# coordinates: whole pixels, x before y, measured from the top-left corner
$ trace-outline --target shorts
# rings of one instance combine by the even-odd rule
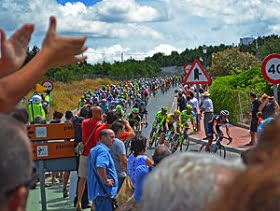
[[[257,119],[252,119],[250,125],[250,131],[253,132],[257,132],[258,124],[258,123]]]
[[[214,138],[214,131],[213,130],[208,128],[207,134],[207,138],[215,139]],[[218,130],[217,133],[218,133],[218,137],[224,137],[224,135],[222,131],[220,130]]]
[[[87,178],[87,158],[89,157],[82,155],[80,155],[79,162],[78,172],[78,176],[82,178]]]

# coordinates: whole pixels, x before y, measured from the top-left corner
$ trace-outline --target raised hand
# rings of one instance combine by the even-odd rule
[[[48,68],[53,67],[73,64],[77,64],[77,63],[85,61],[86,57],[87,56],[78,56],[88,49],[85,45],[85,42],[87,38],[86,36],[78,37],[65,37],[61,36],[56,33],[56,20],[54,16],[50,17],[50,23],[48,31],[43,43],[41,52],[48,61]]]
[[[19,28],[7,41],[6,39],[6,35],[3,29],[0,29],[1,41],[1,56],[0,63],[1,71],[0,76],[2,77],[7,75],[19,69],[22,65],[25,60],[27,51],[27,48],[32,34],[34,30],[34,25],[32,24],[26,24]]]

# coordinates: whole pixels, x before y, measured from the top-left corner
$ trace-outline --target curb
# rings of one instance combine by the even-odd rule
[[[232,152],[234,153],[241,154],[248,149],[244,149],[232,147],[226,145],[222,145],[225,147],[226,151]],[[198,144],[206,144],[207,142],[207,141],[196,138],[192,136],[189,137],[190,141],[194,142]]]

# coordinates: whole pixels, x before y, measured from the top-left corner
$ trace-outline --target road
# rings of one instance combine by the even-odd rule
[[[162,106],[168,106],[170,110],[174,110],[176,105],[174,100],[175,92],[176,88],[171,88],[168,92],[163,95],[160,93],[157,94],[156,97],[151,97],[147,106],[147,109],[149,113],[149,123],[148,127],[143,129],[143,135],[148,138],[150,131],[152,127],[153,117],[155,116],[156,112],[160,111]],[[56,211],[76,210],[73,206],[73,202],[66,198],[66,199],[62,198],[62,183],[58,183],[53,185],[52,185],[46,189],[48,210],[58,210]],[[27,208],[28,211],[37,211],[41,210],[40,197],[40,191],[38,184],[35,190],[30,191]],[[227,152],[226,160],[232,160],[239,159],[240,155],[235,153]],[[199,149],[200,145],[193,142],[190,143],[189,151],[196,151]],[[148,149],[146,154],[151,157],[153,153],[153,149]],[[87,211],[91,209],[85,209]],[[175,153],[180,153],[179,151]]]

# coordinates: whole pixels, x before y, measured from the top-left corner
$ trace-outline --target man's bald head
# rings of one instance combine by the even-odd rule
[[[102,116],[102,108],[98,106],[94,106],[91,108],[92,114],[92,118],[97,120],[101,120]]]

